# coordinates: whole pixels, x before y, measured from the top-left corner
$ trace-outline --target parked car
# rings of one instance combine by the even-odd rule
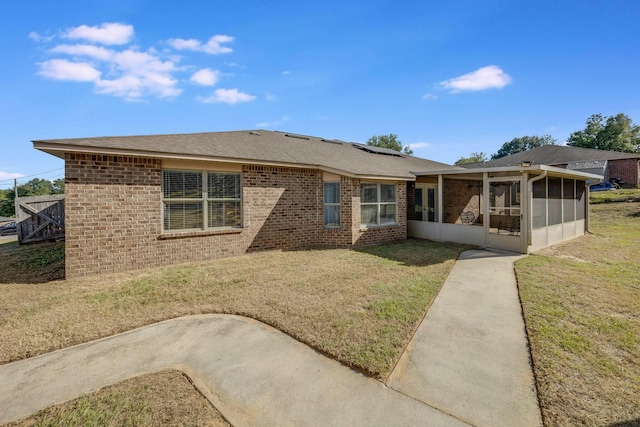
[[[16,222],[11,222],[0,226],[0,236],[17,234],[17,229]]]

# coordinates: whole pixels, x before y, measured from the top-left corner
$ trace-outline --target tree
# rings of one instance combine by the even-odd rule
[[[14,192],[12,190],[6,189],[0,189],[0,216],[7,217],[13,217],[15,213],[14,205],[12,197],[10,200],[9,194]]]
[[[458,165],[474,163],[483,163],[487,161],[487,157],[485,153],[483,152],[474,152],[468,157],[461,157],[459,160],[455,162],[455,165]]]
[[[567,140],[569,146],[631,153],[640,152],[640,126],[634,124],[630,118],[624,114],[621,113],[614,116],[605,117],[600,114],[595,114],[589,117],[587,120],[585,129],[572,133]]]
[[[413,155],[413,150],[408,146],[403,147],[401,142],[397,139],[397,135],[390,133],[392,134],[379,136],[375,135],[373,136],[367,141],[367,145],[391,149],[396,151],[401,152],[407,155]]]
[[[557,140],[548,135],[542,136],[526,136],[515,138],[510,141],[504,143],[497,153],[493,154],[490,158],[493,160],[510,155],[520,152],[529,150],[544,145],[556,145]]]

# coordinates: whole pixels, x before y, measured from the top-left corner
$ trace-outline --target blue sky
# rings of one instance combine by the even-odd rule
[[[77,137],[217,131],[265,128],[364,143],[370,136],[393,133],[418,156],[449,163],[473,152],[495,153],[503,143],[517,136],[550,134],[563,143],[571,132],[582,129],[589,115],[627,113],[637,124],[640,120],[640,4],[637,0],[567,1],[331,1],[314,2],[292,1],[178,2],[142,0],[102,2],[76,1],[36,1],[4,3],[0,21],[0,53],[3,59],[0,69],[0,187],[11,185],[13,176],[25,182],[33,175],[50,179],[62,176],[63,161],[33,149],[30,140]]]

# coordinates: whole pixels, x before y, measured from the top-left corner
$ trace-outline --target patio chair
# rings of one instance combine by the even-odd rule
[[[520,231],[520,218],[521,217],[517,216],[512,218],[510,226],[502,226],[501,222],[498,223],[498,234],[500,234],[500,230],[504,230],[509,232],[509,234],[513,235],[517,232],[518,234]]]
[[[473,211],[466,211],[460,214],[460,219],[463,225],[464,224],[469,225],[473,225],[476,221],[476,217]]]

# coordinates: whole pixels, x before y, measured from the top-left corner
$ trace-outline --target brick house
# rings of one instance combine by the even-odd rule
[[[260,130],[179,135],[137,136],[34,141],[34,147],[65,159],[66,237],[66,276],[70,277],[234,256],[260,250],[292,250],[315,247],[345,247],[402,240],[407,238],[406,208],[407,182],[415,180],[412,169],[458,169],[441,163],[403,155],[394,151],[326,139]]]
[[[33,141],[35,148],[65,159],[66,278],[228,257],[264,250],[294,250],[319,247],[350,247],[403,240],[414,236],[525,252],[584,234],[588,213],[585,196],[587,179],[597,182],[597,175],[543,166],[502,168],[497,174],[479,170],[469,170],[366,145],[292,134],[260,130],[190,134],[83,138]],[[558,206],[553,199],[559,184],[564,187],[566,215],[560,231],[552,231],[552,238],[533,238],[542,231],[530,229],[535,220],[545,232],[554,228]],[[543,221],[532,219],[527,207],[535,205]],[[522,217],[523,228],[513,226],[515,217]],[[532,197],[537,190],[538,204]],[[568,217],[569,205],[574,215]]]

